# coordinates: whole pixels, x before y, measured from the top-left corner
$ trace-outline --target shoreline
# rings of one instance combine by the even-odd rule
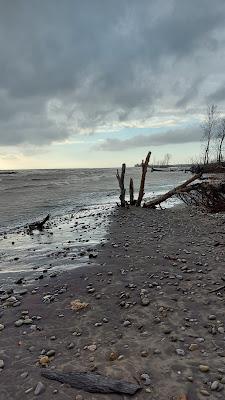
[[[47,368],[70,371],[94,371],[117,378],[140,383],[143,389],[135,395],[134,399],[177,400],[182,394],[193,400],[202,399],[206,396],[210,399],[223,399],[224,393],[225,371],[224,334],[225,324],[223,316],[224,292],[209,293],[214,289],[223,285],[225,267],[224,254],[225,215],[206,215],[184,206],[163,210],[150,210],[134,208],[127,210],[117,209],[112,216],[106,240],[96,248],[98,254],[96,259],[89,259],[89,265],[36,281],[34,285],[17,285],[17,293],[1,293],[0,323],[5,327],[0,331],[1,347],[0,359],[5,363],[0,374],[1,383],[0,398],[7,400],[32,399],[39,381],[45,386],[39,396],[43,400],[75,398],[79,394],[84,399],[118,399],[122,396],[85,393],[42,377],[40,359],[47,355]],[[70,302],[76,299],[89,304],[87,308],[78,312],[71,310]],[[208,368],[208,372],[200,372],[200,364]],[[22,326],[15,326],[15,322],[22,319]]]

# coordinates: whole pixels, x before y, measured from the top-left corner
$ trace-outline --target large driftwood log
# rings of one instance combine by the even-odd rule
[[[144,195],[144,193],[145,179],[147,171],[150,158],[151,154],[151,152],[149,152],[146,157],[145,161],[145,163],[143,159],[142,162],[142,174],[140,186],[138,198],[136,204],[136,206],[140,206]]]
[[[44,377],[53,380],[68,384],[72,387],[77,389],[81,389],[87,392],[98,393],[120,393],[132,395],[136,393],[141,388],[139,385],[116,379],[106,376],[101,375],[96,373],[80,372],[72,372],[64,373],[62,372],[45,370],[40,374]]]
[[[36,230],[42,231],[45,224],[49,219],[50,218],[50,214],[48,214],[42,221],[38,221],[28,225],[28,229],[31,233],[32,231],[38,229]]]
[[[124,185],[124,181],[126,168],[126,164],[124,162],[122,165],[121,174],[120,176],[119,172],[117,168],[117,172],[116,176],[119,184],[120,190],[120,195],[121,207],[125,207],[126,206],[125,195],[126,191]]]
[[[134,189],[133,180],[131,177],[130,179],[129,191],[130,197],[130,205],[134,205],[136,201],[134,199]]]
[[[186,181],[180,185],[174,188],[166,193],[155,198],[147,202],[143,205],[143,207],[150,208],[154,208],[158,205],[165,201],[174,195],[175,195],[182,189],[188,186],[189,184],[198,179],[201,177],[202,173],[200,173],[193,176]]]

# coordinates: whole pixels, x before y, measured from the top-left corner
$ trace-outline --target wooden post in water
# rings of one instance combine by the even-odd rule
[[[126,206],[125,195],[126,191],[124,185],[124,180],[126,168],[126,164],[124,162],[122,165],[121,174],[120,176],[119,172],[117,168],[117,172],[116,176],[119,184],[120,190],[120,195],[121,207],[125,207]]]
[[[130,195],[130,205],[134,205],[135,204],[134,195],[134,189],[133,180],[131,177],[130,179],[129,191]]]
[[[150,158],[151,154],[151,152],[148,152],[147,157],[146,155],[145,163],[143,159],[142,162],[142,174],[140,186],[138,200],[137,198],[136,206],[140,206],[144,195],[144,193],[145,179],[147,171]]]

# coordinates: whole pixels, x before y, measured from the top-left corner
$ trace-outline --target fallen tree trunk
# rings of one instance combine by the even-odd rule
[[[124,162],[122,165],[121,174],[120,176],[119,172],[117,168],[117,172],[116,176],[119,184],[120,190],[120,195],[121,207],[125,207],[126,206],[125,195],[126,191],[124,185],[124,181],[126,168],[126,164]]]
[[[49,219],[50,218],[50,214],[48,214],[42,221],[38,221],[28,225],[28,228],[30,232],[37,229],[37,230],[42,231],[45,224]]]
[[[143,207],[148,208],[154,208],[161,203],[165,201],[174,195],[176,195],[179,191],[187,186],[194,181],[200,178],[202,174],[203,173],[200,173],[193,176],[186,181],[180,185],[174,188],[166,193],[155,198],[147,202],[143,205]]]
[[[106,376],[101,375],[96,373],[80,372],[72,372],[64,373],[62,372],[45,370],[40,374],[44,377],[53,380],[68,384],[73,387],[77,389],[81,389],[87,392],[96,393],[120,393],[132,395],[142,388],[141,386],[121,380],[116,379]]]
[[[140,206],[144,195],[144,193],[145,179],[147,171],[150,158],[151,154],[151,152],[149,152],[146,157],[145,162],[142,159],[142,174],[140,186],[138,200],[137,198],[136,206]]]

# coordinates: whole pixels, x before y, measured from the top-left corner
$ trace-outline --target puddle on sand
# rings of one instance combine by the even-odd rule
[[[0,287],[7,283],[12,282],[22,276],[26,279],[33,279],[43,274],[43,270],[45,270],[44,274],[48,273],[52,273],[58,270],[62,271],[79,267],[88,263],[90,253],[95,255],[95,249],[98,244],[103,242],[106,234],[110,216],[114,207],[108,206],[98,206],[82,209],[75,214],[69,214],[63,217],[56,217],[50,221],[49,227],[41,232],[35,231],[32,236],[21,230],[4,235],[0,236]]]

